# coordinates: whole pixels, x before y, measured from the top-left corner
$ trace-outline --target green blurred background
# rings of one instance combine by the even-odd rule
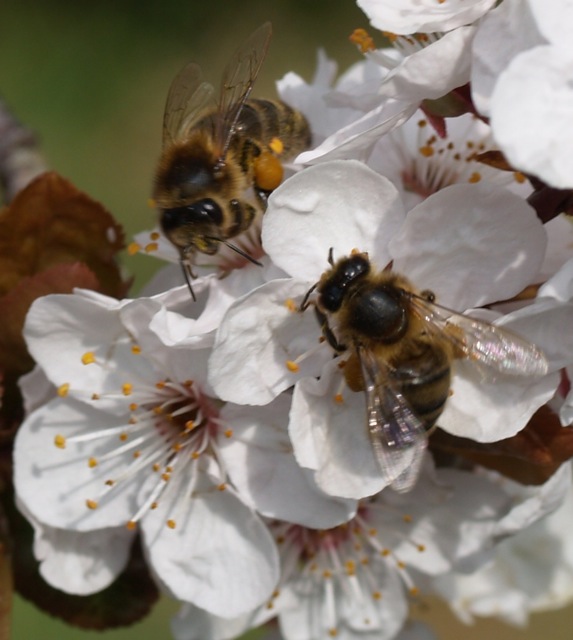
[[[106,207],[123,223],[129,236],[154,224],[154,213],[147,206],[153,172],[160,150],[162,113],[167,89],[176,72],[190,59],[202,64],[206,77],[216,83],[220,72],[236,47],[260,24],[271,19],[274,29],[270,52],[257,82],[254,95],[275,97],[274,81],[291,69],[311,80],[318,46],[339,61],[341,71],[360,57],[347,38],[355,27],[367,27],[367,20],[351,0],[268,0],[262,1],[124,0],[91,2],[0,0],[0,92],[21,121],[39,133],[48,164]],[[12,637],[18,640],[68,639],[145,640],[169,637],[168,621],[177,606],[164,600],[145,621],[131,628],[101,633],[76,630],[40,613],[22,600],[16,599]],[[569,640],[573,635],[573,609],[558,613],[536,615],[528,632],[511,628],[493,621],[485,621],[468,628],[456,622],[442,604],[427,600],[414,610],[416,617],[432,621],[441,639],[480,640],[485,637],[507,640],[530,639]],[[126,256],[124,261],[140,286],[159,265],[153,258]]]

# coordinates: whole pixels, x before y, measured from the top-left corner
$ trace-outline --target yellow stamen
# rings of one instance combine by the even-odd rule
[[[147,253],[151,253],[158,250],[158,246],[157,242],[150,242],[144,247],[144,251]]]
[[[142,248],[140,244],[136,242],[131,242],[127,247],[127,251],[128,255],[132,256],[138,253],[141,249]]]
[[[60,385],[57,390],[57,395],[60,397],[65,397],[68,395],[70,388],[70,384],[68,383],[63,383],[65,384]]]
[[[91,457],[88,461],[88,466],[91,468],[93,468],[97,466],[98,464],[98,462],[96,458]]]
[[[172,519],[168,519],[166,523],[169,528],[174,529],[176,528],[176,524],[175,520]]]
[[[141,347],[138,345],[132,345],[131,350],[133,354],[138,355],[141,353]]]
[[[298,372],[300,369],[299,365],[295,362],[291,360],[287,360],[285,364],[288,370],[294,373]]]
[[[349,37],[350,42],[354,44],[358,47],[360,52],[364,54],[369,51],[373,51],[376,47],[372,38],[365,29],[361,28],[356,28]]]
[[[87,500],[86,501],[86,505],[89,509],[94,510],[98,507],[98,505],[97,501],[96,501],[89,499]]]
[[[124,383],[122,386],[122,391],[123,395],[127,396],[131,394],[133,390],[133,385],[130,383]]]
[[[64,449],[66,446],[66,438],[59,434],[55,436],[54,441],[55,446],[59,448]]]
[[[82,355],[81,360],[83,365],[91,364],[95,362],[96,361],[95,354],[92,352],[87,352]]]

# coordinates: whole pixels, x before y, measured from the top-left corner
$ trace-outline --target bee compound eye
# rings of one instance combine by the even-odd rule
[[[161,214],[161,226],[166,233],[176,230],[184,226],[209,223],[218,225],[222,223],[223,217],[222,211],[220,207],[214,200],[207,198],[193,203],[190,205],[163,210]]]
[[[223,220],[223,216],[221,208],[215,201],[209,198],[205,198],[187,207],[191,215],[196,216],[202,220],[208,220],[216,224],[221,224]]]

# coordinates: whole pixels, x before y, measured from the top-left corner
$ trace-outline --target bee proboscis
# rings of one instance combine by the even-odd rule
[[[171,85],[165,107],[163,127],[163,149],[156,174],[153,199],[160,212],[160,224],[165,235],[178,250],[186,280],[192,292],[191,285],[193,257],[198,252],[213,256],[223,243],[255,264],[257,259],[228,241],[249,229],[256,217],[264,210],[268,194],[278,186],[282,179],[282,161],[293,157],[310,145],[310,133],[308,124],[302,114],[282,102],[248,98],[267,52],[271,36],[271,24],[266,23],[255,31],[236,52],[224,72],[218,97],[213,86],[203,80],[200,66],[191,62],[181,70]],[[253,203],[244,198],[250,188],[257,197]]]
[[[458,358],[468,358],[489,380],[500,374],[512,376],[540,376],[547,373],[548,365],[544,355],[536,346],[516,334],[487,322],[459,314],[437,304],[431,290],[419,291],[405,277],[390,270],[374,271],[367,254],[356,252],[335,262],[330,251],[329,260],[331,266],[305,296],[300,307],[303,312],[312,303],[326,339],[340,355],[350,352],[343,369],[347,384],[354,391],[364,390],[366,401],[366,425],[375,456],[387,484],[400,493],[409,491],[417,481],[429,433],[439,419],[450,393],[452,361]],[[311,303],[310,296],[315,290],[318,296]]]

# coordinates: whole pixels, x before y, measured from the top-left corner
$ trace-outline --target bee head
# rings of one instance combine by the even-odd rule
[[[204,198],[188,205],[162,210],[160,218],[160,223],[165,235],[178,247],[194,247],[200,251],[209,254],[214,254],[218,250],[219,242],[207,242],[207,236],[213,239],[218,236],[218,228],[223,220],[223,213],[221,207],[212,198]]]
[[[351,256],[343,258],[335,264],[331,271],[327,273],[323,281],[319,285],[318,289],[319,293],[319,306],[328,312],[335,312],[339,310],[349,289],[354,283],[362,278],[370,272],[370,263],[366,255],[358,253]]]

